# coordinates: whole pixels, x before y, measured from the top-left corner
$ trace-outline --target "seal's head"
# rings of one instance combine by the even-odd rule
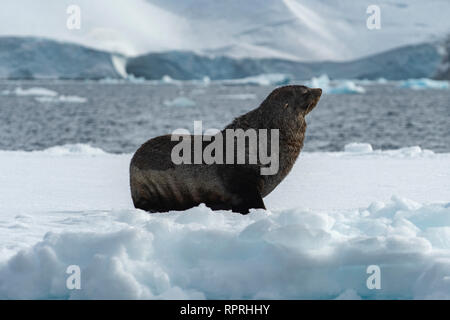
[[[318,88],[309,88],[305,86],[292,86],[293,95],[294,97],[293,101],[294,107],[298,108],[303,115],[304,116],[311,112],[317,104],[320,98],[322,93],[322,89]]]
[[[301,85],[290,85],[277,88],[268,96],[264,104],[270,104],[272,109],[276,108],[280,108],[286,110],[290,110],[294,114],[305,116],[316,106],[319,100],[322,93],[322,89],[318,88],[309,88],[305,86]]]
[[[277,88],[264,100],[260,107],[264,119],[264,123],[268,123],[271,127],[280,128],[288,128],[300,127],[306,125],[305,116],[311,112],[317,104],[322,93],[322,89],[318,88],[310,88],[300,85],[290,85]]]

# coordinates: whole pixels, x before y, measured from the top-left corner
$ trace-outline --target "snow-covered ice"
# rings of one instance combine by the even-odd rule
[[[375,150],[368,144],[359,143],[347,145],[344,152],[326,152],[302,153],[289,176],[265,200],[268,210],[253,210],[245,216],[226,211],[214,212],[202,205],[183,212],[174,212],[151,215],[133,208],[129,194],[128,177],[129,154],[109,154],[87,145],[67,145],[34,152],[0,151],[0,298],[132,298],[195,298],[269,298],[375,299],[380,298],[450,298],[450,154],[439,154],[416,147],[387,151]],[[79,265],[81,269],[81,290],[67,290],[66,285],[68,265]],[[381,270],[381,290],[368,290],[366,269],[370,265],[378,265]]]

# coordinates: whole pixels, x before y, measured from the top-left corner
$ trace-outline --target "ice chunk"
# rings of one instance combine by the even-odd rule
[[[106,154],[102,149],[93,147],[89,145],[85,144],[67,144],[65,145],[52,147],[41,151],[35,151],[38,152],[45,153],[51,155],[102,155]]]
[[[408,88],[416,90],[423,89],[448,89],[449,87],[449,82],[447,81],[442,81],[429,79],[425,78],[420,78],[422,79],[411,79],[401,82],[400,86],[404,88]]]
[[[327,75],[322,75],[319,77],[313,77],[309,82],[309,86],[315,88],[321,88],[325,93],[332,94],[346,94],[361,93],[365,93],[365,89],[363,87],[356,85],[355,81],[347,80],[336,80],[331,82]]]
[[[164,75],[161,80],[163,83],[170,84],[174,82],[176,80],[172,79],[169,75]]]
[[[386,150],[379,150],[381,149],[374,150],[370,144],[366,143],[359,143],[353,142],[355,143],[346,144],[344,147],[344,152],[351,154],[356,154],[360,153],[363,154],[367,153],[371,153],[375,155],[382,156],[386,157],[387,156],[395,158],[405,158],[428,157],[432,157],[434,154],[434,152],[430,150],[424,149],[418,146],[406,147],[398,149]]]
[[[429,225],[435,218],[448,215],[450,209],[441,205],[407,206],[397,203],[408,199],[395,199],[385,205],[384,214],[366,216],[354,214],[353,210],[342,210],[338,212],[309,212],[307,219],[303,220],[305,212],[301,210],[270,212],[254,210],[246,216],[223,211],[214,212],[202,205],[185,211],[150,215],[138,210],[114,211],[95,221],[92,213],[84,212],[83,217],[97,224],[96,228],[83,232],[64,231],[59,233],[50,232],[38,243],[17,253],[0,265],[0,298],[30,299],[61,298],[100,299],[171,299],[182,297],[195,299],[266,298],[292,299],[297,298],[326,299],[393,298],[450,297],[448,232],[449,220],[440,227],[446,239],[440,242],[426,224],[416,225],[412,219],[427,211],[435,214],[422,217]],[[67,277],[66,268],[74,264],[80,267],[83,290],[68,290],[65,286]],[[382,291],[369,290],[366,285],[368,265],[380,266]],[[332,219],[334,223],[323,223],[326,217]],[[72,227],[66,220],[65,229]],[[397,277],[406,273],[409,277]],[[242,272],[243,268],[252,272]]]
[[[335,87],[331,87],[328,92],[328,93],[335,94],[344,94],[361,93],[365,93],[365,89],[362,87],[357,85],[352,81],[346,80],[339,83]]]
[[[83,103],[87,102],[87,98],[76,96],[69,96],[61,95],[56,97],[48,96],[44,96],[36,97],[35,100],[44,103],[62,102],[69,103]]]
[[[145,78],[141,77],[137,77],[132,74],[128,74],[126,79],[128,82],[133,83],[139,84],[144,83],[146,82]]]
[[[323,91],[325,91],[329,89],[330,81],[329,77],[326,75],[320,75],[322,76],[312,78],[309,83],[309,86],[315,88],[322,88]]]
[[[6,90],[1,93],[4,95],[9,95],[13,94],[17,96],[41,96],[54,97],[58,95],[58,93],[52,90],[46,89],[47,88],[35,87],[27,89],[23,89],[20,87],[18,87],[13,91]]]
[[[6,90],[2,91],[2,95],[30,96],[34,96],[36,101],[43,103],[59,102],[78,103],[84,103],[88,100],[82,97],[71,95],[60,95],[55,91],[48,89],[39,87],[35,87],[27,89],[23,89],[20,87],[18,87],[13,91]]]
[[[178,97],[172,100],[168,100],[164,101],[164,105],[168,106],[169,107],[193,107],[197,104],[194,101],[186,97]]]

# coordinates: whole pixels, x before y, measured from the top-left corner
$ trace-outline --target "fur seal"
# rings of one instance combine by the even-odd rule
[[[171,135],[160,136],[152,139],[143,144],[136,152],[132,158],[130,165],[130,184],[132,199],[135,207],[150,212],[166,212],[172,210],[185,210],[203,203],[214,210],[230,210],[244,214],[248,213],[250,208],[266,208],[262,198],[266,196],[287,176],[294,164],[302,148],[305,135],[306,125],[305,117],[317,104],[323,91],[318,88],[310,88],[299,85],[291,85],[277,88],[271,92],[259,107],[237,118],[218,134],[224,134],[225,129],[255,129],[257,133],[261,129],[278,129],[279,138],[278,171],[271,175],[262,175],[260,170],[263,165],[258,157],[257,164],[233,164],[219,163],[207,164],[203,161],[199,164],[175,164],[171,157],[171,152],[178,142],[171,140]],[[203,151],[210,142],[203,141],[201,145]],[[245,155],[249,154],[249,146],[245,145]]]

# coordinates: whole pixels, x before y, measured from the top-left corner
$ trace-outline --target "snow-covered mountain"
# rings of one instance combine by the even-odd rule
[[[354,59],[406,45],[432,41],[440,38],[450,31],[450,20],[448,16],[450,0],[380,0],[375,3],[381,8],[381,30],[368,30],[366,26],[367,8],[374,0],[244,0],[211,1],[207,0],[119,0],[115,1],[101,0],[76,0],[81,9],[81,30],[70,30],[66,29],[67,7],[75,2],[68,0],[2,0],[0,6],[0,36],[10,35],[43,37],[76,43],[102,50],[118,52],[131,56],[152,52],[175,50],[186,50],[198,53],[236,57],[277,58],[301,61],[335,60],[340,61]]]
[[[450,21],[447,17],[450,10],[450,1],[444,0],[419,1],[415,0],[402,1],[396,0],[387,0],[375,1],[381,10],[381,30],[369,30],[366,25],[367,16],[366,11],[368,6],[374,4],[374,0],[342,0],[338,1],[322,0],[236,0],[220,1],[198,0],[147,0],[150,2],[178,15],[185,17],[191,21],[191,26],[197,34],[202,35],[204,49],[210,53],[230,55],[237,57],[278,57],[304,61],[325,60],[349,60],[410,44],[418,43],[441,37],[450,30]]]

